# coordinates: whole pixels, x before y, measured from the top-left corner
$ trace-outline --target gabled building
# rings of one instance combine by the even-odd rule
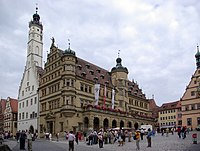
[[[180,101],[174,101],[176,102],[165,103],[161,105],[163,106],[159,107],[158,116],[159,114],[158,122],[161,129],[169,128],[173,128],[178,126],[178,120],[177,122],[178,118],[177,117],[180,113],[181,108],[180,103]]]
[[[27,56],[25,68],[19,88],[18,101],[18,130],[29,130],[29,129],[33,132],[39,131],[38,130],[39,108],[38,94],[39,80],[41,75],[43,71],[42,66],[43,60],[43,26],[41,22],[40,21],[40,17],[38,13],[37,12],[38,9],[36,7],[36,12],[33,16],[33,18],[29,23],[28,43],[27,44]]]
[[[9,132],[11,134],[15,135],[17,130],[17,115],[18,105],[18,101],[19,100],[15,99],[8,97],[6,101],[6,103],[4,111],[4,130],[5,132]]]
[[[0,102],[0,132],[3,132],[4,122],[4,112],[6,105],[6,100],[5,99],[1,99]]]
[[[197,52],[195,56],[196,60],[196,64],[197,68],[193,75],[192,76],[190,81],[181,99],[182,113],[182,125],[194,129],[198,127],[196,126],[200,126],[200,57],[199,46],[197,46]]]
[[[158,107],[153,97],[152,99],[147,100],[149,101],[149,108],[152,113],[152,117],[155,119],[155,123],[154,127],[157,128],[159,127],[158,119],[159,117],[158,110],[159,112],[159,105]]]
[[[50,48],[50,53],[48,54],[47,61],[44,68],[45,72],[40,81],[39,91],[40,109],[40,134],[42,137],[44,132],[48,132],[55,134],[58,132],[63,133],[67,131],[73,130],[74,132],[79,131],[86,131],[90,129],[97,130],[101,128],[107,129],[110,128],[121,127],[137,128],[142,124],[150,124],[154,125],[154,119],[152,118],[152,114],[149,108],[149,102],[145,95],[136,83],[133,81],[128,80],[128,69],[122,65],[122,60],[119,56],[116,60],[116,65],[109,71],[80,58],[76,56],[76,54],[70,47],[64,51],[55,46],[55,39],[52,37],[52,44]]]

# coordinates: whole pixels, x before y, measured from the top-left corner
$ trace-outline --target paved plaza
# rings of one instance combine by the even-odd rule
[[[160,135],[162,134],[157,134],[156,136],[152,137],[152,146],[151,148],[147,148],[147,141],[145,137],[145,139],[140,141],[140,150],[143,151],[200,151],[200,132],[196,132],[191,132],[187,135],[186,139],[182,139],[178,138],[177,134],[172,135],[170,134],[169,133],[169,137],[163,136]],[[79,145],[75,144],[75,151],[96,151],[100,150],[109,151],[132,151],[136,150],[136,146],[135,141],[132,140],[132,142],[126,142],[124,146],[118,146],[118,145],[117,141],[115,144],[105,144],[103,149],[98,148],[98,145],[87,146],[85,142],[79,142]],[[68,141],[64,140],[65,139],[60,138],[60,141],[50,141],[43,139],[39,139],[33,142],[33,151],[46,151],[44,150],[53,151],[64,151],[64,150],[68,151]],[[15,141],[10,140],[3,143],[8,144],[13,151],[19,151],[19,145],[20,144]],[[197,133],[198,137],[197,140],[198,144],[193,144],[192,137],[192,133]]]

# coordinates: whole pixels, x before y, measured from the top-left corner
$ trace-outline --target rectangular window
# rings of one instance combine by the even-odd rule
[[[200,103],[197,104],[197,109],[200,109]]]
[[[28,99],[26,102],[26,106],[28,107]]]
[[[35,104],[37,104],[37,97],[35,97]]]
[[[69,79],[66,79],[66,86],[70,86],[70,83]]]
[[[197,125],[200,125],[200,117],[197,117]]]
[[[31,106],[33,103],[33,99],[31,99]]]
[[[92,93],[92,89],[89,85],[88,89],[89,87],[89,93]]]
[[[189,106],[185,106],[185,111],[188,111],[189,110]]]
[[[192,124],[192,118],[187,118],[187,126],[191,126]]]
[[[24,111],[22,114],[22,119],[24,119]]]
[[[88,86],[85,85],[85,92],[88,92]]]
[[[21,120],[21,113],[19,113],[19,120]]]
[[[28,112],[26,112],[26,118],[28,118]]]
[[[71,79],[71,86],[74,87],[74,81],[75,80]]]
[[[178,123],[178,125],[182,125],[182,120],[179,120]]]
[[[195,96],[195,91],[191,91],[191,96]]]
[[[21,103],[19,103],[19,109],[21,109]]]
[[[178,114],[178,118],[181,118],[182,116],[182,114]]]
[[[84,87],[82,83],[80,86],[80,90],[83,91]]]
[[[32,118],[36,117],[35,116],[35,112],[32,112]]]
[[[191,106],[191,110],[195,110],[195,104],[192,104]]]

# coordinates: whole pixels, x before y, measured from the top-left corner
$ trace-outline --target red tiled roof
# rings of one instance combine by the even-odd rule
[[[105,82],[107,86],[113,88],[114,86],[112,85],[111,76],[111,72],[108,71],[104,69],[86,61],[82,59],[77,57],[76,68],[76,75],[82,78],[84,78],[91,81],[95,82],[95,80],[97,80],[99,84],[105,85]],[[137,84],[132,81],[128,81],[128,86],[129,94],[140,97],[146,99],[145,94],[143,94],[141,89],[139,89],[138,84]]]
[[[171,102],[162,104],[162,106],[158,109],[160,110],[164,110],[177,109],[178,108],[177,105],[179,102],[180,101],[174,101],[176,102]]]
[[[147,100],[149,101],[149,109],[152,110],[160,107],[158,106],[157,106],[155,101],[156,100],[152,99]]]
[[[181,101],[178,101],[177,105],[176,106],[177,108],[181,108]]]
[[[16,99],[10,98],[10,104],[12,109],[12,113],[13,112],[17,113],[18,111],[18,100]]]
[[[76,75],[82,78],[84,78],[88,80],[92,80],[91,81],[95,82],[95,79],[97,79],[98,83],[104,85],[106,84],[107,86],[112,87],[113,87],[112,83],[111,82],[111,78],[110,73],[106,70],[95,65],[84,60],[77,57],[77,58]]]

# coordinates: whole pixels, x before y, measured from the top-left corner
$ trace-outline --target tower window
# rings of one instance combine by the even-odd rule
[[[191,94],[191,96],[194,96],[195,95],[195,91],[192,91]]]

